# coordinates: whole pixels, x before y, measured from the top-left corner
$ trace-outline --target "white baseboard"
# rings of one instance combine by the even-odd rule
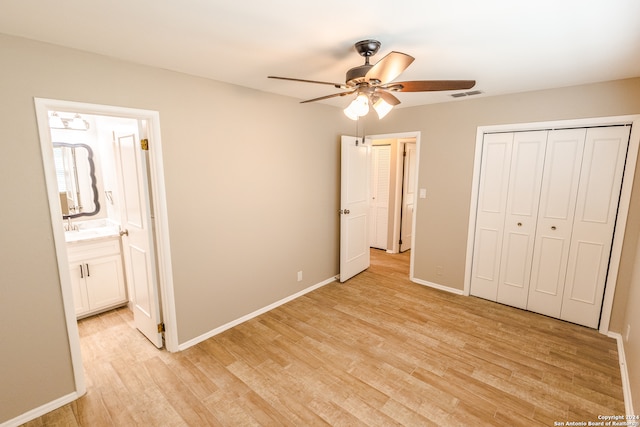
[[[458,289],[452,288],[431,282],[425,281],[420,279],[412,278],[411,277],[411,281],[418,284],[436,289],[459,295],[463,295],[465,291]]]
[[[73,392],[39,407],[33,409],[1,424],[0,427],[15,427],[21,425],[46,414],[47,413],[59,408],[81,397],[77,392]]]
[[[267,306],[239,318],[203,334],[184,343],[178,345],[178,351],[184,350],[242,323],[269,311],[312,291],[335,281],[337,276],[335,276],[321,282],[273,303]]]
[[[624,348],[624,342],[621,334],[613,332],[608,332],[607,336],[616,339],[617,343],[622,384],[626,415],[628,416],[637,414],[634,410],[633,405],[628,372]]]

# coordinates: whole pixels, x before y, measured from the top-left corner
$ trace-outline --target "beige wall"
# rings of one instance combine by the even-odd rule
[[[67,339],[33,103],[33,96],[155,110],[160,111],[179,342],[183,343],[224,324],[335,275],[338,271],[339,134],[349,134],[354,126],[339,109],[317,104],[300,106],[296,100],[39,43],[0,35],[0,142],[0,200],[20,201],[10,210],[4,202],[0,217],[3,228],[0,250],[0,379],[0,423],[72,392],[74,387]],[[476,126],[483,125],[635,113],[640,112],[640,79],[397,110],[380,122],[367,122],[367,134],[421,131],[420,187],[427,188],[427,199],[419,201],[415,257],[417,278],[461,289],[464,271],[469,202]],[[614,310],[618,329],[629,315],[617,295]],[[620,270],[629,277],[635,258],[635,244],[624,253],[627,262]],[[637,344],[640,328],[633,328],[631,342]],[[443,265],[443,276],[435,276],[435,266]],[[295,281],[298,270],[304,271],[304,282]],[[629,285],[618,288],[629,295]]]
[[[0,138],[2,149],[0,160],[0,222],[3,226],[0,249],[0,423],[74,391],[74,383],[64,318],[33,98],[40,97],[157,110],[160,114],[179,341],[182,343],[333,276],[338,272],[339,136],[354,126],[339,109],[318,104],[300,105],[296,100],[54,46],[0,35]],[[302,270],[304,281],[297,282],[297,271]]]

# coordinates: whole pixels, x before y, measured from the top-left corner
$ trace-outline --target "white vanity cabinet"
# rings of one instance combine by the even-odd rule
[[[80,241],[67,243],[67,249],[76,314],[78,318],[97,313],[127,303],[126,291],[119,238],[117,236],[98,240]]]

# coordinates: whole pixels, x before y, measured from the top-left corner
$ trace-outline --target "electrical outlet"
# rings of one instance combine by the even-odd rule
[[[302,281],[303,276],[303,272],[302,271],[298,271],[297,276],[297,280],[298,282]]]
[[[627,342],[628,342],[630,334],[630,329],[631,325],[629,324],[627,324],[625,332],[624,340]]]

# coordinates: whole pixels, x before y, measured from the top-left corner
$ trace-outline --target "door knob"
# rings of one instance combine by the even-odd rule
[[[556,230],[556,226],[551,226],[551,230]]]
[[[347,209],[341,209],[340,211],[339,209],[339,214],[348,214],[351,212]]]
[[[518,227],[521,227],[522,225],[521,221],[520,223],[519,221],[517,224]]]
[[[122,236],[126,235],[127,237],[129,234],[128,229],[124,229],[126,230],[120,230],[119,235]]]

